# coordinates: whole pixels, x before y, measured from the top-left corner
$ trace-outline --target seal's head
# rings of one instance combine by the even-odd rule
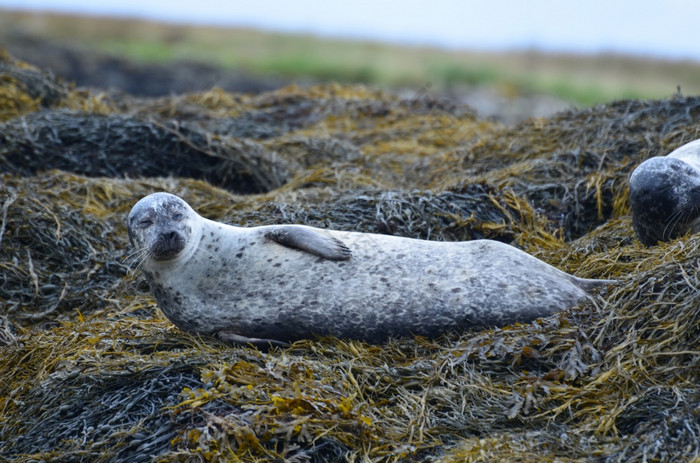
[[[690,163],[670,155],[666,156],[650,158],[637,167],[630,177],[629,191],[633,215],[633,224],[639,240],[647,246],[655,245],[659,241],[667,241],[682,235],[688,231],[695,232],[700,231],[700,172]]]
[[[143,198],[136,203],[129,214],[127,226],[130,241],[137,251],[143,251],[147,259],[160,262],[180,259],[186,256],[188,248],[192,248],[193,235],[199,230],[198,216],[187,203],[178,197],[167,193],[154,193]]]

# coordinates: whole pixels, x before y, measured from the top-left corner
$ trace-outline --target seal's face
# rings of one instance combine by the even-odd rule
[[[145,197],[135,204],[128,217],[128,232],[130,241],[137,251],[143,251],[147,258],[157,261],[167,261],[175,259],[181,256],[190,242],[197,216],[187,203],[176,196],[165,193],[156,193]]]
[[[631,177],[629,188],[634,227],[641,242],[650,247],[660,241],[667,241],[682,235],[689,230],[693,232],[700,231],[700,172],[691,165],[679,159],[671,157],[657,157],[649,159],[636,168]]]

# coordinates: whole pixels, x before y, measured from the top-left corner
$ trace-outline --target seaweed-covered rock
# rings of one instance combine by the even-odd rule
[[[213,138],[204,133],[178,126],[178,124],[144,120],[124,115],[98,115],[60,111],[41,112],[17,118],[0,126],[0,165],[4,171],[22,175],[31,175],[40,170],[55,169],[95,176],[119,177],[156,176],[173,176],[205,179],[217,185],[241,192],[255,192],[266,191],[280,186],[285,182],[287,173],[284,165],[257,143],[245,140]]]
[[[666,100],[652,101],[621,101],[580,111],[570,111],[546,120],[532,120],[502,131],[463,153],[464,164],[469,174],[496,184],[509,187],[527,199],[562,229],[568,239],[581,236],[614,215],[627,212],[627,180],[634,167],[649,157],[668,153],[674,148],[696,138],[700,130],[700,97],[684,97],[677,95]]]
[[[537,226],[546,228],[546,222],[525,205],[517,203],[517,198],[507,191],[502,191],[485,184],[466,184],[453,191],[434,193],[430,191],[374,190],[356,189],[313,203],[266,202],[253,211],[242,211],[229,213],[225,220],[237,224],[253,226],[286,223],[301,223],[322,228],[385,234],[430,240],[455,241],[488,238],[510,243],[519,235],[530,231]]]
[[[21,79],[0,77],[0,101],[4,109],[0,137],[0,461],[498,461],[696,461],[700,456],[700,303],[700,235],[685,236],[649,249],[636,242],[627,203],[627,177],[637,163],[698,137],[698,98],[677,96],[662,101],[624,101],[508,127],[475,118],[468,108],[429,98],[404,99],[364,87],[329,84],[306,88],[290,87],[253,96],[216,91],[154,99],[64,87],[37,69],[30,74],[58,91],[35,90]],[[404,338],[378,345],[328,338],[301,341],[288,348],[262,352],[183,334],[164,318],[138,272],[139,261],[128,246],[124,222],[133,203],[156,190],[180,195],[206,217],[245,226],[273,223],[294,223],[439,240],[492,238],[514,244],[557,267],[582,277],[615,278],[619,282],[573,309],[523,325],[446,334],[438,339]],[[26,65],[4,56],[2,64],[15,73]]]
[[[14,117],[42,108],[55,106],[68,92],[67,86],[55,79],[50,72],[41,70],[13,58],[0,48],[0,123]]]

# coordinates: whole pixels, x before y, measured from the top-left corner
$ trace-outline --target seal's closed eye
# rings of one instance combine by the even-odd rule
[[[299,226],[287,225],[282,225],[264,233],[267,238],[285,246],[302,250],[326,259],[339,261],[351,258],[351,251],[344,243],[337,239],[313,230]]]

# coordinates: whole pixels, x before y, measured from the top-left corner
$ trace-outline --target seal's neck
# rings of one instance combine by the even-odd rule
[[[237,233],[242,232],[248,228],[230,225],[204,218],[201,218],[201,227],[200,232],[203,233],[210,230],[216,235],[221,234],[216,230],[226,230],[233,231]]]

